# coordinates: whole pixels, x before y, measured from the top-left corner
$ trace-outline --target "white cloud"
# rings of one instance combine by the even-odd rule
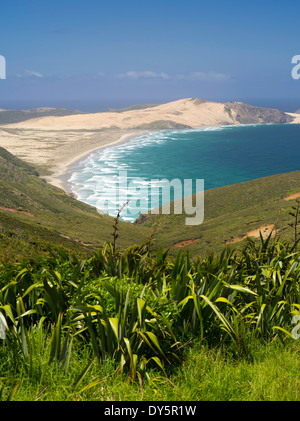
[[[140,79],[169,79],[170,76],[167,74],[163,72],[159,73],[151,71],[127,71],[129,72],[119,74],[118,77],[121,78]]]
[[[176,74],[172,75],[162,72],[154,72],[149,70],[147,71],[130,71],[123,73],[117,75],[118,78],[129,79],[156,79],[173,80],[177,81],[181,80],[208,81],[227,81],[231,79],[231,75],[223,73],[211,72],[195,72],[180,74]]]
[[[36,71],[32,70],[26,70],[24,76],[32,76],[40,78],[44,77],[43,76],[42,74]]]

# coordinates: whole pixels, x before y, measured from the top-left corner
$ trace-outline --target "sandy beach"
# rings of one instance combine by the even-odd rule
[[[145,133],[145,131],[131,129],[131,130],[114,129],[92,130],[39,130],[13,129],[3,125],[0,129],[1,146],[8,150],[8,151],[29,163],[34,164],[37,168],[41,170],[42,177],[48,182],[69,192],[66,181],[66,172],[71,165],[98,149],[114,145],[125,142],[136,136]],[[48,175],[43,175],[46,171]]]
[[[67,193],[71,193],[67,183],[68,175],[67,173],[70,167],[89,155],[91,153],[99,149],[112,146],[126,142],[135,137],[145,132],[128,132],[130,133],[121,134],[121,136],[115,140],[111,140],[116,138],[117,134],[107,133],[105,139],[106,140],[101,139],[101,144],[99,138],[99,144],[91,149],[87,149],[87,144],[81,144],[84,151],[79,153],[75,155],[75,154],[64,156],[64,158],[55,168],[55,172],[49,176],[42,177],[47,180],[46,181],[55,186],[64,189]]]

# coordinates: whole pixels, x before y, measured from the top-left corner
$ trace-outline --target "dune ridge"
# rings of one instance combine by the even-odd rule
[[[41,130],[49,129],[54,130],[97,130],[106,128],[133,129],[143,128],[145,124],[153,124],[157,122],[173,123],[175,125],[180,125],[193,128],[202,127],[236,124],[291,123],[300,115],[295,116],[275,109],[271,109],[253,106],[239,102],[220,103],[207,101],[197,98],[186,98],[148,108],[125,111],[121,113],[111,112],[106,112],[87,114],[82,114],[63,116],[52,116],[40,117],[5,126],[8,128],[19,128]]]

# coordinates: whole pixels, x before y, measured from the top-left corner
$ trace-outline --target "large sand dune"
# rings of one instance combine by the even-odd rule
[[[195,128],[197,127],[252,123],[280,123],[291,122],[295,117],[276,110],[250,106],[246,104],[234,102],[228,103],[217,103],[206,101],[196,98],[188,98],[179,100],[149,108],[126,111],[119,113],[111,112],[107,112],[66,116],[54,116],[35,118],[15,124],[8,125],[5,127],[43,130],[47,129],[56,130],[97,130],[105,128],[118,128],[122,129],[143,128],[147,125],[151,125],[155,128],[154,122],[166,122],[166,127],[168,127],[167,122],[177,125]]]

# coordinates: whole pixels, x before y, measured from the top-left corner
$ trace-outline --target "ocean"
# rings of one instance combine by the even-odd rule
[[[300,170],[300,125],[287,124],[271,125],[254,125],[228,126],[181,130],[163,130],[138,136],[125,143],[95,151],[69,169],[68,178],[69,187],[79,200],[101,209],[112,216],[116,216],[118,210],[129,200],[121,214],[121,219],[132,222],[143,212],[156,207],[170,200],[196,192],[197,188],[196,180],[204,180],[204,190],[237,183],[274,174]],[[182,184],[182,190],[171,189],[170,197],[163,197],[160,188],[175,180]],[[191,180],[191,191],[184,190],[184,180]]]

